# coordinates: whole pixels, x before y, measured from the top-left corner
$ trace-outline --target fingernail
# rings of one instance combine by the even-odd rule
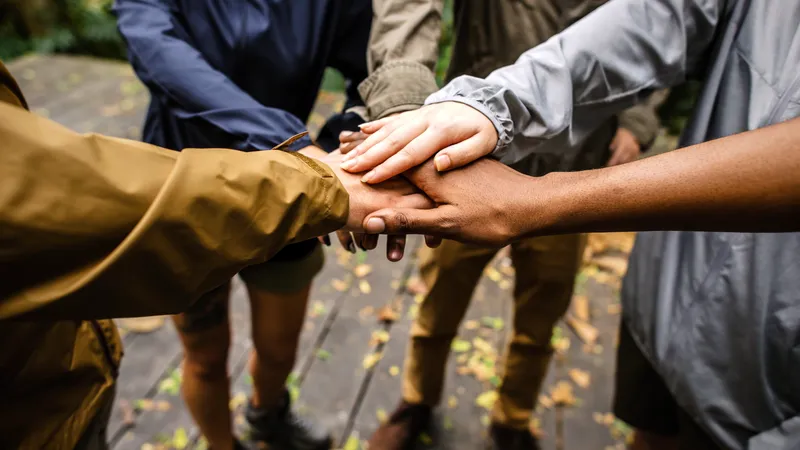
[[[348,251],[354,254],[356,253],[356,249],[354,243],[351,241],[350,240],[347,247]]]
[[[363,129],[365,127],[370,124],[370,122],[366,122],[358,125],[359,129]]]
[[[397,249],[393,249],[390,253],[390,260],[393,261],[398,261],[402,259],[403,254],[401,250]]]
[[[448,155],[444,154],[440,154],[435,157],[434,162],[437,171],[445,171],[449,169],[451,165],[451,161]]]
[[[340,165],[340,167],[344,170],[349,170],[353,168],[356,164],[356,160],[344,160]]]
[[[385,224],[383,220],[379,218],[370,218],[367,222],[365,228],[367,232],[375,234],[382,233],[385,229]]]
[[[375,170],[371,171],[362,177],[361,181],[364,183],[368,183],[373,179],[375,178]]]
[[[341,137],[348,137],[352,135],[354,133],[351,131],[342,131],[340,134]]]

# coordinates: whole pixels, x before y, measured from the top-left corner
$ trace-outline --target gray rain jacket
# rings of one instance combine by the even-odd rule
[[[523,54],[515,64],[492,73],[485,79],[460,76],[425,102],[458,101],[478,109],[493,121],[500,138],[495,154],[505,163],[513,163],[531,152],[558,153],[566,159],[574,156],[563,148],[573,148],[604,120],[643,99],[654,90],[676,85],[692,74],[701,74],[706,82],[680,145],[685,146],[757,128],[800,116],[800,0],[613,0],[543,44]],[[639,234],[623,289],[624,317],[638,343],[665,380],[676,399],[725,449],[800,449],[800,234],[762,234],[687,232],[652,232]]]

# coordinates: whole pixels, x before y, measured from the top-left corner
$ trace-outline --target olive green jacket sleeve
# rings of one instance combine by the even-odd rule
[[[420,108],[428,96],[437,90],[434,70],[437,62],[439,41],[441,30],[444,0],[373,0],[374,15],[367,58],[370,75],[359,86],[359,92],[366,105],[368,116],[372,119],[384,117],[390,114]]]
[[[223,283],[245,266],[266,261],[285,244],[328,233],[344,225],[348,211],[348,195],[331,171],[310,159],[281,151],[245,152],[217,149],[191,149],[175,152],[137,142],[95,135],[80,135],[11,103],[0,102],[0,180],[0,274],[0,319],[22,316],[35,318],[84,319],[179,313],[205,292]]]

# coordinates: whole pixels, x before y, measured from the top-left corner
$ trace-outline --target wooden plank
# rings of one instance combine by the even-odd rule
[[[573,388],[577,405],[560,407],[563,423],[562,448],[570,450],[588,448],[604,449],[609,448],[617,448],[624,449],[624,436],[618,434],[610,414],[613,397],[617,335],[620,317],[616,296],[612,287],[590,279],[586,284],[584,292],[590,302],[590,323],[599,333],[597,343],[593,346],[585,345],[578,335],[570,328],[572,344],[563,362],[559,380],[568,382]],[[585,387],[581,386],[582,380],[588,373],[588,378],[584,380]]]
[[[341,441],[352,425],[352,413],[358,409],[372,369],[367,362],[375,352],[380,350],[371,340],[374,331],[383,330],[383,325],[378,322],[375,313],[397,294],[411,266],[408,259],[398,263],[388,262],[381,250],[369,254],[363,253],[356,265],[367,264],[371,266],[372,272],[361,278],[355,276],[348,292],[348,297],[338,312],[318,350],[313,353],[309,372],[302,380],[300,393],[297,403],[298,410],[313,412],[314,417],[329,428],[337,441]],[[418,241],[412,240],[409,244],[410,249]],[[384,247],[383,237],[378,248]],[[325,354],[328,358],[319,358]]]
[[[140,450],[143,444],[161,444],[172,441],[180,434],[184,434],[188,443],[188,429],[193,426],[193,421],[179,393],[180,378],[179,369],[180,358],[167,368],[142,398],[153,401],[156,407],[147,411],[139,411],[135,425],[126,429],[112,440],[112,444],[115,449],[123,449]],[[246,294],[243,284],[237,278],[231,293],[231,313],[232,343],[228,361],[240,359],[247,348],[250,324]],[[152,347],[142,349],[145,358],[153,358],[158,352]],[[170,379],[174,380],[169,385],[161,384]],[[181,346],[176,338],[172,345]],[[131,404],[137,406],[135,397]],[[139,343],[143,340],[139,338],[134,342]],[[146,359],[141,364],[148,364]]]
[[[461,449],[484,448],[488,412],[474,402],[480,394],[494,388],[490,383],[481,382],[471,376],[458,374],[458,366],[463,366],[463,359],[471,352],[453,353],[447,362],[445,387],[442,399],[443,404],[436,410],[431,436],[424,438],[420,446],[441,449]],[[403,365],[408,343],[408,338],[417,305],[422,295],[405,294],[406,313],[389,329],[391,338],[384,349],[384,357],[376,367],[359,412],[356,418],[351,436],[356,439],[367,441],[385,415],[389,415],[400,401]],[[474,325],[484,317],[507,317],[510,295],[485,276],[477,287],[458,337],[469,342],[478,337],[492,345],[498,352],[506,334],[505,328],[498,330],[481,327],[474,330]]]

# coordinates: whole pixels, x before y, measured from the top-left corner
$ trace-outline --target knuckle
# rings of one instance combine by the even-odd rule
[[[406,213],[397,211],[394,215],[394,221],[396,231],[408,231],[411,227],[412,223],[410,217]]]

